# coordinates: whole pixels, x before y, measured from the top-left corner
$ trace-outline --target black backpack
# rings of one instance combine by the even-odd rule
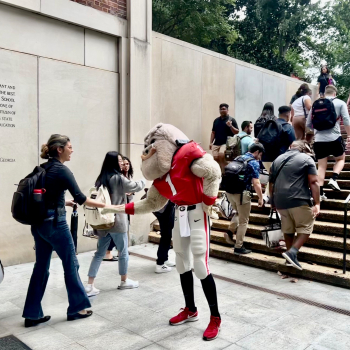
[[[259,141],[265,148],[265,153],[272,157],[279,155],[281,146],[281,142],[283,133],[283,128],[281,124],[275,120],[268,120],[265,124],[259,133],[257,137]]]
[[[272,120],[276,120],[276,117],[274,116],[264,115],[266,116],[260,116],[256,121],[254,124],[254,134],[256,138],[257,138],[262,128],[263,128],[267,121]]]
[[[312,110],[312,120],[313,128],[318,131],[326,130],[331,129],[335,126],[338,118],[333,101],[334,99],[331,100],[326,98],[322,98],[317,100],[313,103]]]
[[[247,186],[244,182],[245,173],[249,162],[256,158],[251,158],[245,159],[241,156],[236,158],[225,167],[225,172],[222,179],[222,189],[231,194],[239,194],[246,190],[247,190]]]
[[[44,194],[42,195],[40,200],[34,200],[34,196],[33,193],[35,189],[45,189],[45,177],[47,170],[55,163],[45,163],[35,167],[32,173],[31,173],[21,180],[16,191],[13,196],[11,211],[14,219],[23,224],[28,225],[38,224],[45,219],[47,210],[45,204]]]

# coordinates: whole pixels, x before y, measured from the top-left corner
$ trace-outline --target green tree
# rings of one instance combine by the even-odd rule
[[[350,0],[334,0],[332,5],[325,11],[324,20],[324,29],[321,35],[318,36],[318,43],[314,47],[314,61],[315,65],[319,65],[320,60],[325,60],[331,69],[336,79],[339,97],[346,101],[349,96],[350,90],[350,23],[349,19],[350,9]]]
[[[302,55],[303,51],[310,43],[311,31],[314,25],[319,24],[320,8],[318,2],[312,3],[311,0],[237,0],[235,11],[236,9],[235,25],[239,33],[239,38],[230,48],[229,52],[232,56],[268,69],[288,75],[295,70],[300,74],[304,74],[303,67],[307,61]],[[238,19],[242,12],[244,14],[243,19]]]
[[[153,0],[153,30],[194,44],[208,49],[227,54],[227,47],[236,40],[237,34],[232,23],[229,18],[230,14],[226,10],[234,5],[236,0]]]

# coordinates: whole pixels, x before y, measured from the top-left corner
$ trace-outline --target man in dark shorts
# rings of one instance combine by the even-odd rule
[[[315,137],[314,150],[318,163],[318,174],[320,187],[321,201],[327,199],[323,190],[328,158],[330,156],[334,156],[335,160],[335,164],[333,168],[333,174],[328,184],[333,190],[340,191],[340,188],[337,182],[340,173],[343,169],[345,164],[345,144],[341,134],[340,122],[342,119],[347,133],[347,145],[350,141],[350,119],[346,103],[341,100],[336,98],[337,90],[334,86],[328,85],[325,90],[325,98],[332,99],[338,118],[338,120],[333,128],[321,131],[315,130]],[[313,129],[312,120],[312,110],[311,110],[307,119],[306,127]]]
[[[223,174],[226,164],[225,157],[224,153],[225,153],[227,137],[232,136],[239,133],[239,129],[236,121],[233,117],[229,116],[229,104],[223,103],[219,106],[220,110],[220,116],[214,120],[212,131],[210,138],[210,142],[209,149],[212,150],[212,154],[214,158],[219,164]]]

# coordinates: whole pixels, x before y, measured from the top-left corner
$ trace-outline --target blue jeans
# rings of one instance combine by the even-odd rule
[[[118,261],[119,267],[119,274],[122,276],[127,274],[129,256],[128,249],[128,238],[127,233],[108,233],[106,237],[99,237],[97,245],[97,250],[94,256],[89,269],[88,276],[94,278],[95,278],[98,272],[101,263],[112,240],[113,240],[119,253],[119,257]]]
[[[67,312],[68,315],[72,315],[91,306],[78,272],[79,266],[72,237],[65,216],[58,216],[56,225],[54,222],[53,211],[49,210],[47,219],[41,225],[33,225],[31,229],[35,242],[36,263],[35,264],[29,286],[23,313],[24,318],[36,320],[44,317],[41,303],[46,287],[49,275],[49,271],[52,252],[54,250],[62,261],[64,272],[66,288],[68,294],[69,306]]]

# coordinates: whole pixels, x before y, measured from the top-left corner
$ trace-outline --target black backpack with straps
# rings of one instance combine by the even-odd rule
[[[256,159],[252,158],[245,159],[241,156],[236,158],[225,167],[225,172],[222,178],[222,189],[231,194],[240,194],[244,191],[248,189],[244,181],[245,173],[247,169],[248,163]]]
[[[283,134],[283,128],[281,124],[276,120],[268,120],[265,124],[259,133],[257,137],[260,143],[264,146],[265,150],[265,154],[267,154],[272,157],[276,157],[280,155],[281,142]]]
[[[335,99],[320,98],[313,103],[312,110],[312,120],[313,128],[318,131],[326,130],[331,129],[336,125],[338,118],[333,101]]]
[[[34,168],[33,172],[20,181],[16,192],[14,192],[11,209],[12,215],[14,219],[22,224],[28,225],[39,224],[46,218],[47,209],[45,203],[45,178],[47,170],[55,163],[45,163]],[[42,189],[43,195],[42,193],[40,200],[34,199],[34,189]]]

